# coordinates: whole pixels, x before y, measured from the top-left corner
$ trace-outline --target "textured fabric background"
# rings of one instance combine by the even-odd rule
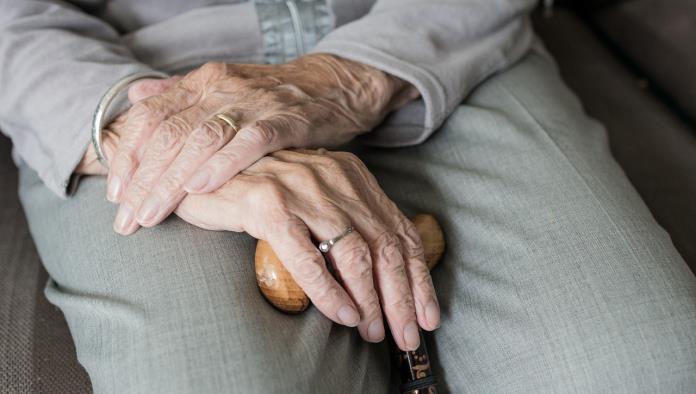
[[[579,96],[590,115],[600,120],[608,129],[613,154],[658,221],[670,234],[677,248],[694,271],[696,271],[696,181],[696,130],[649,89],[641,87],[640,80],[644,78],[627,67],[599,40],[582,20],[567,10],[557,9],[552,18],[536,17],[535,28],[559,63],[564,79]],[[690,45],[683,45],[682,52],[693,53]],[[694,79],[682,78],[686,87]],[[676,68],[679,62],[674,62]]]
[[[47,278],[46,272],[41,266],[34,244],[28,231],[25,218],[18,201],[16,190],[17,172],[10,158],[10,147],[8,139],[0,138],[0,393],[81,393],[90,391],[90,385],[84,369],[77,363],[73,342],[61,312],[47,301],[43,293]]]
[[[651,81],[660,91],[671,99],[696,126],[696,0],[640,0],[625,2],[612,7],[606,7],[591,15],[591,19],[623,55],[642,71],[643,75]]]

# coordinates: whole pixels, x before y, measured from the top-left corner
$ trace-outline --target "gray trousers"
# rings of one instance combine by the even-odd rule
[[[443,326],[433,335],[437,375],[450,392],[693,392],[696,388],[696,280],[610,154],[604,129],[588,117],[560,79],[552,61],[532,53],[514,67],[488,80],[467,99],[432,138],[420,146],[401,149],[352,148],[376,175],[384,189],[406,213],[430,212],[442,222],[448,243],[446,255],[433,274],[443,309]],[[268,305],[256,288],[253,264],[255,241],[245,234],[203,231],[173,217],[154,229],[143,229],[126,238],[110,230],[116,207],[105,200],[105,180],[97,177],[83,178],[75,197],[62,201],[45,188],[31,170],[21,169],[21,197],[39,252],[51,277],[45,294],[65,314],[82,364],[88,372],[97,393],[327,392],[346,393],[388,392],[390,368],[386,345],[365,344],[354,330],[334,325],[312,308],[298,317],[281,314]]]

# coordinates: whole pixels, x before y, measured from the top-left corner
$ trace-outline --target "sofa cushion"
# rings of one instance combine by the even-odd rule
[[[17,170],[10,159],[10,141],[0,135],[0,226],[0,392],[23,393],[89,393],[91,389],[87,374],[77,361],[74,346],[62,313],[47,301],[43,293],[47,278],[28,230],[24,215],[17,197]]]
[[[591,18],[596,24],[599,30],[654,84],[696,125],[696,38],[696,0],[633,0],[602,8],[591,14]]]
[[[669,232],[675,245],[692,269],[696,273],[696,243],[693,238],[696,233],[696,140],[696,133],[689,126],[655,95],[647,89],[642,89],[636,76],[613,55],[580,19],[568,11],[557,9],[551,18],[536,17],[535,22],[536,29],[557,61],[564,79],[578,95],[588,113],[599,120],[607,127],[612,153],[649,207],[658,222]]]

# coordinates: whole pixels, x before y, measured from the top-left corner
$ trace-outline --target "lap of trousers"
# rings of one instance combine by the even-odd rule
[[[551,60],[532,53],[515,66],[487,80],[457,109],[436,134],[420,146],[392,150],[356,146],[352,150],[368,164],[389,196],[408,214],[431,212],[443,223],[448,250],[433,275],[443,310],[442,327],[434,334],[436,370],[446,392],[601,392],[690,391],[696,387],[696,279],[611,156],[604,128],[586,116],[577,100],[563,84]],[[355,330],[334,325],[312,308],[299,316],[282,315],[267,304],[256,288],[253,261],[255,241],[246,234],[203,231],[173,217],[158,226],[125,238],[110,230],[116,207],[105,200],[104,178],[84,177],[74,197],[62,201],[45,188],[31,170],[21,168],[20,195],[41,257],[51,277],[45,294],[63,311],[75,341],[79,360],[89,373],[96,392],[386,392],[390,370],[386,346],[363,343]]]

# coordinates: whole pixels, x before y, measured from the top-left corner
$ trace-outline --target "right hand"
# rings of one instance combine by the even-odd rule
[[[426,265],[420,237],[413,224],[382,191],[377,182],[360,160],[350,153],[322,151],[279,151],[261,159],[212,193],[186,196],[176,210],[177,215],[196,226],[213,230],[244,231],[269,243],[286,268],[319,310],[336,323],[357,327],[362,337],[369,342],[379,342],[384,338],[383,311],[397,345],[403,350],[415,350],[420,344],[418,326],[431,331],[440,325],[440,309],[430,275]],[[327,254],[340,282],[334,279],[325,265],[324,257],[312,241],[329,239],[343,233],[349,225],[356,229],[336,243]]]

